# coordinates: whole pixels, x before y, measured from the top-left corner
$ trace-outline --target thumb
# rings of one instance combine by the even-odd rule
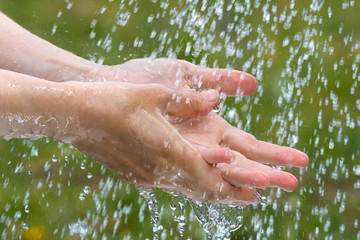
[[[168,103],[165,112],[170,115],[182,118],[188,118],[202,116],[207,115],[210,111],[216,107],[219,101],[219,93],[215,90],[209,90],[201,92],[197,92],[189,90],[184,91],[179,91],[175,92],[169,96]]]

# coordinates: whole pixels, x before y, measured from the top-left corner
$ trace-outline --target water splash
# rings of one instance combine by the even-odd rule
[[[206,233],[207,239],[212,240],[219,239],[230,239],[231,232],[238,230],[242,226],[243,222],[243,208],[238,206],[231,206],[222,204],[214,205],[207,203],[193,203],[190,199],[189,201],[199,221],[203,226]]]
[[[221,239],[230,239],[230,233],[237,230],[242,226],[243,212],[243,207],[237,206],[231,206],[222,204],[216,205],[209,203],[202,203],[194,202],[182,194],[178,195],[171,194],[169,207],[173,213],[174,220],[177,224],[177,230],[181,238],[184,237],[185,228],[189,219],[186,206],[188,204],[194,212],[198,221],[202,224],[206,234],[206,238],[210,240]],[[143,196],[147,203],[153,227],[153,239],[162,239],[167,237],[166,233],[161,231],[164,229],[161,223],[164,212],[159,210],[159,206],[154,189],[147,190],[143,190],[139,192],[141,196]]]
[[[181,194],[179,195],[172,195],[170,199],[170,208],[174,214],[174,221],[178,223],[178,227],[177,230],[179,231],[179,235],[182,237],[184,236],[185,226],[187,221],[186,210],[186,206],[187,198]],[[178,209],[178,213],[177,211]]]
[[[150,189],[146,190],[141,190],[140,189],[139,194],[144,197],[148,204],[148,208],[150,213],[150,215],[153,231],[153,239],[156,240],[160,239],[159,237],[160,232],[163,228],[162,224],[161,223],[160,214],[158,208],[158,203],[155,194],[155,190],[153,189]]]
[[[261,205],[265,206],[269,203],[268,202],[267,198],[260,193],[260,190],[253,188],[252,187],[252,191],[256,196],[259,200]]]

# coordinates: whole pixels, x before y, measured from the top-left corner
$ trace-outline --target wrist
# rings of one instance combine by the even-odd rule
[[[47,61],[48,65],[45,69],[43,78],[47,80],[58,82],[77,81],[87,82],[91,81],[92,72],[95,72],[102,67],[95,63],[91,62],[87,60],[74,55],[70,55],[72,56],[65,60],[63,59],[50,59]]]
[[[69,142],[72,135],[68,134],[75,130],[71,121],[74,118],[73,111],[77,101],[76,93],[74,93],[72,85],[68,83],[56,83],[43,80],[21,74],[0,70],[0,101],[0,136],[7,139],[14,138],[28,138],[32,139],[42,137],[48,137],[65,142]]]
[[[122,69],[122,65],[111,66],[103,65],[92,63],[90,66],[90,64],[86,67],[83,68],[83,70],[79,76],[78,79],[83,82],[124,82],[124,74]]]
[[[81,61],[74,61],[62,62],[54,65],[60,66],[58,71],[54,71],[55,74],[58,74],[58,76],[54,76],[49,79],[59,82],[73,81],[86,82],[124,82],[124,74],[122,69],[122,65],[110,66],[97,64],[81,58]]]
[[[76,140],[79,130],[77,126],[78,124],[78,117],[77,112],[80,107],[79,100],[79,93],[80,91],[79,82],[59,82],[61,83],[48,82],[49,86],[45,94],[39,93],[37,101],[41,101],[43,103],[41,109],[37,112],[38,116],[37,126],[44,134],[44,136],[66,143],[71,143]]]

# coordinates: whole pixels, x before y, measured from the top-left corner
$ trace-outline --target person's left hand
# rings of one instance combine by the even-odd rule
[[[109,66],[99,66],[95,68],[90,72],[81,74],[78,78],[83,81],[117,81],[141,84],[153,84],[155,83],[163,85],[171,89],[176,90],[184,88],[190,88],[198,90],[215,89],[230,96],[247,96],[251,94],[256,90],[257,82],[253,76],[245,72],[235,70],[206,68],[195,65],[183,60],[169,59],[134,59],[119,65]]]
[[[304,153],[292,148],[279,146],[258,140],[250,134],[233,127],[218,115],[212,112],[207,115],[195,119],[179,120],[171,117],[171,121],[185,139],[191,142],[199,151],[205,160],[211,164],[215,165],[224,179],[233,185],[239,187],[244,186],[265,189],[268,187],[278,187],[288,191],[294,191],[297,186],[297,179],[291,174],[263,164],[287,166],[305,167],[308,163],[308,157]]]

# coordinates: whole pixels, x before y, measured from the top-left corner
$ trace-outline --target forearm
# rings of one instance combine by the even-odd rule
[[[4,70],[0,70],[0,138],[10,139],[11,138],[28,138],[49,137],[66,142],[71,139],[71,124],[69,124],[72,117],[72,107],[69,103],[75,104],[75,94],[69,86],[69,84],[63,83],[55,83],[39,79],[25,75]]]
[[[86,60],[55,46],[48,42],[34,35],[17,24],[0,12],[0,68],[10,70],[17,72],[52,81],[59,81],[78,80],[91,81],[90,77],[94,75],[93,73],[99,65]]]

